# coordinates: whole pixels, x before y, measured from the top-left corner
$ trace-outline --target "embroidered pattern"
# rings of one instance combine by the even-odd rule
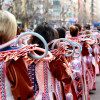
[[[84,85],[83,86],[82,72],[82,68],[81,63],[77,60],[73,60],[70,67],[71,67],[71,68],[73,72],[73,80],[75,89],[77,96],[78,99],[76,100],[84,100],[84,91],[83,87]]]
[[[2,61],[0,65],[0,89],[1,89],[0,93],[1,91],[0,95],[0,97],[1,95],[0,100],[6,100],[6,96],[5,85],[5,65],[3,61]]]
[[[86,62],[87,58],[86,60],[84,56],[82,56],[82,59],[83,63],[82,61],[83,69],[83,77],[84,75],[83,79],[84,77],[85,90],[85,94],[86,98],[84,99],[89,100],[90,100],[89,90],[88,83],[88,76],[89,74],[87,70],[88,70],[86,63],[87,61]]]
[[[46,98],[45,93],[42,93],[42,100],[46,100]]]
[[[29,59],[28,55],[30,51],[36,50],[35,49],[36,45],[30,45],[26,46],[23,46],[22,48],[15,50],[4,51],[0,52],[0,61],[5,61],[6,62],[11,59],[17,60],[21,57],[23,56],[26,60],[27,58],[27,62],[28,61],[33,59]]]
[[[39,91],[39,87],[36,79],[35,70],[35,64],[33,63],[29,66],[28,67],[28,71],[29,77],[31,81],[33,88],[33,93],[35,99],[36,97],[37,96]]]
[[[50,100],[50,98],[48,92],[48,77],[47,66],[47,62],[45,60],[44,65],[44,72],[45,76],[44,74],[45,79],[44,77],[45,81],[44,80],[45,84],[44,82],[45,89],[45,98],[46,96],[45,100]]]
[[[86,64],[91,76],[93,80],[93,85],[92,89],[95,88],[97,87],[94,85],[96,85],[95,82],[95,75],[93,70],[92,63],[88,62]],[[91,85],[91,83],[88,84]]]
[[[56,80],[55,84],[57,84],[57,87],[60,100],[62,100],[60,87],[59,84],[59,83],[57,79]],[[57,95],[56,93],[57,97],[59,96]]]
[[[76,73],[73,73],[74,80],[74,84],[76,89],[75,89],[77,94],[77,98],[79,98],[76,100],[83,100],[84,93],[83,90],[84,92],[83,87],[83,83],[81,75],[80,76],[79,72],[74,72]]]

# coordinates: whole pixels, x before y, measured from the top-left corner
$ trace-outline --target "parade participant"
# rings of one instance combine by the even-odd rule
[[[84,99],[85,98],[84,93],[84,86],[82,74],[82,67],[81,60],[81,56],[77,58],[71,58],[70,62],[70,66],[73,72],[74,84],[75,89],[77,96],[78,99]],[[79,42],[77,43],[81,44],[79,37],[78,39],[79,33],[79,28],[76,26],[72,25],[71,27],[70,25],[70,33],[71,37],[69,39],[74,42]],[[77,46],[75,49],[77,50]],[[78,77],[79,80],[77,80]]]
[[[25,48],[20,49],[22,48],[21,47],[13,46],[9,45],[11,46],[8,46],[4,48],[0,49],[0,85],[1,83],[0,88],[1,89],[0,96],[0,100],[25,100],[33,96],[33,87],[32,87],[30,79],[29,79],[27,71],[26,66],[21,56],[23,56],[21,55],[26,53],[23,51],[23,53],[19,53],[23,50],[24,50],[26,51]],[[7,42],[8,42],[16,37],[17,33],[17,24],[15,16],[9,12],[8,11],[0,10],[0,44],[1,46]]]
[[[65,28],[57,28],[57,31],[59,35],[59,38],[65,38],[66,32],[64,29]]]
[[[48,70],[49,66],[49,61],[47,61],[39,60],[36,64],[35,62],[31,64],[28,68],[29,75],[33,86],[34,86],[33,93],[34,97],[32,99],[34,98],[36,100],[41,100],[46,98],[47,99],[53,100],[57,99],[60,100],[62,97],[60,91],[58,91],[60,92],[56,91],[56,89],[55,85],[58,84],[57,87],[59,87],[60,90],[60,84],[52,75],[49,69]],[[46,22],[42,22],[44,23],[39,23],[41,24],[37,25],[37,27],[33,30],[43,36],[47,42],[48,43],[56,38],[59,38],[57,31],[47,23]],[[31,42],[32,44],[35,43],[39,44],[39,48],[40,47],[44,48],[44,46],[41,41],[37,38],[33,36],[32,37],[30,44]],[[37,52],[35,53],[41,54],[41,52],[34,51]],[[49,50],[51,47],[52,46],[49,46]],[[31,79],[35,78],[34,79],[34,80]]]
[[[87,67],[90,72],[90,77],[92,77],[93,81],[92,83],[90,78],[90,81],[88,82],[89,84],[89,90],[95,90],[96,88],[95,79],[96,81],[95,77],[96,79],[95,75],[96,77],[96,70],[98,74],[99,73],[98,66],[97,62],[96,61],[94,49],[95,48],[95,44],[90,45],[86,43],[87,46],[83,46],[85,47],[84,50],[87,48],[88,50],[88,55],[83,55],[86,56],[87,62],[86,63]],[[83,34],[85,35],[89,35],[92,33],[88,30]],[[87,36],[88,38],[91,36]],[[95,65],[94,63],[95,61]],[[88,74],[88,76],[89,76],[89,75]]]
[[[30,65],[28,69],[30,72],[30,69],[34,68],[35,72],[35,73],[33,72],[29,73],[30,75],[34,73],[34,77],[35,81],[33,81],[33,86],[34,84],[36,88],[34,90],[34,96],[36,99],[37,100],[40,98],[41,98],[40,100],[43,98],[47,98],[53,100],[62,100],[60,99],[65,100],[67,100],[65,96],[65,94],[64,92],[68,91],[66,90],[68,89],[64,90],[62,89],[64,88],[62,82],[67,82],[66,86],[68,83],[70,86],[71,80],[71,78],[66,71],[66,69],[64,65],[64,62],[60,59],[58,58],[60,57],[56,57],[60,55],[59,53],[55,51],[56,52],[52,54],[56,55],[53,60],[46,62],[48,61],[44,61],[40,60],[38,63],[34,64],[36,63]],[[55,39],[59,38],[59,36],[57,32],[58,31],[54,29],[47,23],[42,23],[38,25],[34,30],[34,31],[39,33],[40,34],[45,38],[48,43]],[[40,44],[39,46],[43,47],[43,46],[39,40],[34,37],[33,38],[32,43],[36,43]],[[52,46],[49,46],[49,51],[50,49],[52,53],[51,47]],[[74,100],[76,100],[75,97],[74,95]],[[59,62],[59,66],[57,65]],[[43,94],[45,95],[40,95]],[[41,79],[40,77],[41,75]],[[52,82],[52,86],[51,84]],[[47,96],[48,94],[48,98]],[[69,80],[69,83],[68,82]],[[47,91],[44,91],[45,90]],[[75,95],[75,92],[74,93]],[[67,94],[66,95],[67,97]]]
[[[88,24],[87,23],[84,27],[85,30],[90,30],[90,25]]]
[[[22,30],[21,29],[18,25],[17,27],[17,35],[20,35]]]
[[[73,25],[76,26],[77,26],[79,30],[80,33],[82,31],[82,27],[81,24],[76,23],[76,24]]]

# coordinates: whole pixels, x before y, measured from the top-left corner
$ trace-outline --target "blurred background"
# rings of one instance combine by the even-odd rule
[[[15,15],[17,20],[18,25],[23,28],[27,28],[32,29],[38,24],[45,21],[49,22],[53,27],[59,26],[63,26],[63,25],[67,27],[75,23],[80,23],[82,25],[88,24],[93,25],[100,25],[100,0],[0,0],[0,9],[2,9],[7,10]]]

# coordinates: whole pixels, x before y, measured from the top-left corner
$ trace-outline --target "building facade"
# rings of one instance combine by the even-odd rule
[[[84,4],[85,12],[84,19],[85,23],[90,24],[91,24],[91,2],[92,4],[91,0],[84,0]]]
[[[98,15],[99,17],[98,10],[98,5],[97,5],[99,0],[92,0],[91,7],[91,13],[92,19],[92,23],[94,23],[98,21]]]
[[[99,5],[100,1],[98,0],[3,0],[2,4],[1,2],[0,3],[2,5],[2,9],[8,10],[14,14],[18,20],[21,20],[24,24],[27,23],[27,28],[29,24],[30,25],[33,27],[41,22],[42,22],[46,21],[50,23],[54,26],[55,25],[60,26],[64,25],[73,24],[78,22],[83,25],[87,23],[91,24],[98,21],[100,17],[99,18],[100,14]],[[98,7],[97,5],[98,3]]]
[[[98,15],[98,21],[100,24],[100,0],[98,0],[98,5],[97,3],[98,9],[97,11]]]

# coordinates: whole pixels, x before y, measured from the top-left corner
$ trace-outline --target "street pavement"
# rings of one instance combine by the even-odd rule
[[[96,76],[96,91],[91,91],[90,94],[90,100],[100,100],[100,76]]]

